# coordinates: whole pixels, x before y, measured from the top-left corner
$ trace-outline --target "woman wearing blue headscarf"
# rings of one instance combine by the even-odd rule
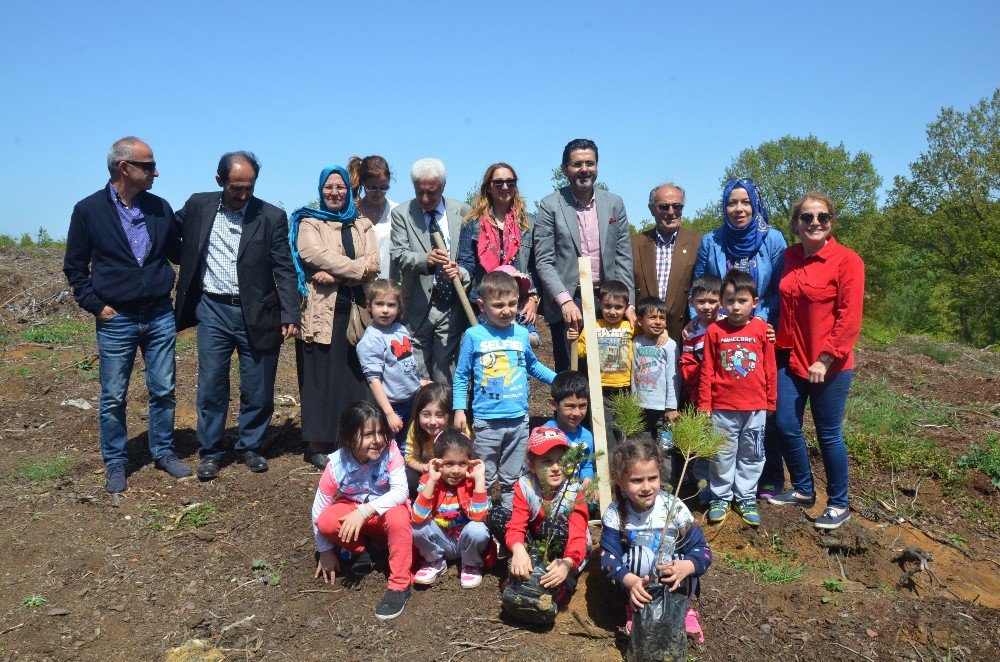
[[[289,232],[291,248],[298,277],[298,287],[305,300],[300,333],[296,341],[296,359],[301,405],[301,426],[306,460],[321,468],[326,465],[328,455],[340,447],[337,435],[341,413],[350,402],[370,397],[354,347],[346,339],[352,303],[365,304],[364,283],[378,276],[380,268],[378,244],[371,221],[357,215],[348,172],[338,165],[322,170],[319,181],[319,209],[304,207],[292,213]]]
[[[770,225],[768,211],[753,181],[748,178],[731,178],[726,182],[722,198],[723,226],[703,236],[697,255],[693,278],[708,274],[722,278],[731,268],[749,272],[757,286],[759,303],[753,314],[777,329],[779,310],[778,286],[784,267],[784,254],[787,244],[781,232]],[[783,491],[784,477],[780,443],[769,416],[765,437],[765,464],[759,485],[759,498],[766,498]],[[692,320],[698,319],[692,310]]]

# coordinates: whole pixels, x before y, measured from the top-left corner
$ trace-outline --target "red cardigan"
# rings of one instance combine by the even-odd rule
[[[574,506],[567,514],[568,536],[562,556],[571,560],[574,568],[578,568],[587,556],[588,550],[588,512],[587,503],[579,494]],[[529,526],[536,535],[544,519],[544,512],[540,512],[534,520],[529,523],[530,509],[519,481],[515,484],[512,514],[506,528],[505,543],[509,550],[517,543],[525,544],[526,534]]]
[[[775,410],[777,393],[776,378],[776,364],[773,344],[767,340],[767,323],[760,318],[755,317],[741,327],[734,326],[724,319],[718,320],[709,326],[705,334],[704,351],[697,402],[699,411],[725,410],[736,411]]]
[[[789,370],[801,377],[808,378],[808,368],[816,362],[823,353],[830,355],[834,360],[827,370],[827,375],[854,368],[854,346],[861,329],[865,274],[863,261],[856,253],[830,237],[825,246],[807,259],[801,244],[790,246],[785,253],[785,269],[779,285],[780,315],[776,343],[779,348],[790,350]]]

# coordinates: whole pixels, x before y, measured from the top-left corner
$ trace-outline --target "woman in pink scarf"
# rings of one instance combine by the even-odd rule
[[[471,276],[469,297],[473,302],[479,298],[479,283],[484,275],[504,265],[511,265],[519,272],[530,275],[529,263],[532,247],[532,231],[534,224],[534,217],[526,211],[525,201],[518,191],[516,173],[510,165],[500,162],[489,166],[484,174],[478,196],[462,227],[457,261]],[[521,311],[525,323],[534,323],[538,300],[533,282],[527,300]]]

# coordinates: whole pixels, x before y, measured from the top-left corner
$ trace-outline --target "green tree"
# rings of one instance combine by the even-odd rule
[[[18,245],[22,248],[29,248],[34,247],[34,241],[31,236],[31,235],[27,233],[23,233],[21,237]]]

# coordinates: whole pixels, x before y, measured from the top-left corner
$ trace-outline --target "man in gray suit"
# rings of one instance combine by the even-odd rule
[[[620,197],[595,186],[597,175],[598,150],[595,143],[588,139],[574,139],[563,150],[561,169],[570,184],[544,198],[539,204],[535,228],[535,269],[542,286],[543,314],[552,332],[555,369],[559,372],[569,367],[569,346],[566,340],[567,326],[579,327],[582,323],[580,287],[592,287],[596,291],[605,280],[620,280],[628,286],[630,302],[626,314],[629,321],[635,322],[634,302],[635,296],[629,226],[623,201]],[[587,255],[591,262],[593,283],[579,284],[578,259]]]
[[[438,383],[449,384],[453,377],[458,344],[467,322],[450,279],[460,274],[463,285],[468,285],[470,277],[456,262],[461,224],[471,208],[465,203],[443,197],[447,174],[443,161],[426,157],[415,162],[410,170],[416,198],[395,207],[391,213],[391,255],[401,274],[404,307],[413,342],[413,353],[429,378]],[[441,232],[448,250],[436,249],[430,236],[434,231]]]

